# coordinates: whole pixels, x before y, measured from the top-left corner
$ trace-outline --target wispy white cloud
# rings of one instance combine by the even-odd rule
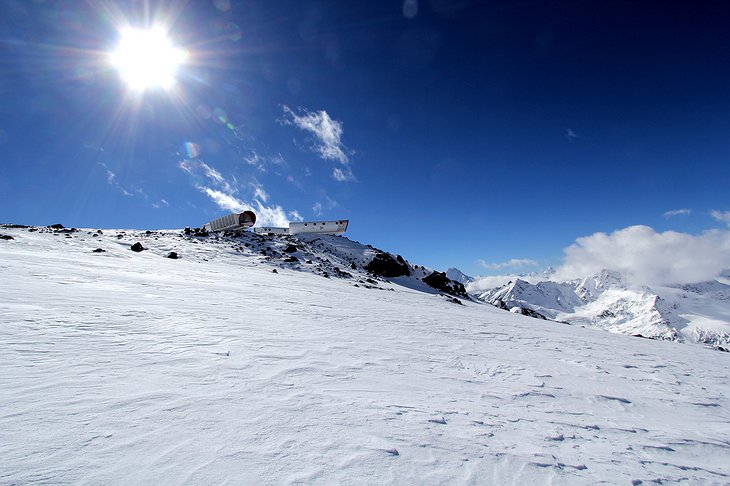
[[[493,270],[497,269],[510,268],[524,267],[531,266],[538,266],[539,264],[537,261],[530,259],[525,258],[521,259],[514,258],[504,262],[498,263],[490,263],[485,261],[481,259],[478,260],[479,264],[486,269]]]
[[[688,208],[683,208],[679,209],[667,211],[662,215],[666,218],[669,218],[677,216],[688,216],[692,213],[692,209]]]
[[[169,202],[163,198],[156,202],[155,202],[152,204],[153,208],[158,209],[164,207],[169,207]]]
[[[198,159],[188,159],[179,163],[179,168],[193,177],[193,185],[201,192],[205,194],[223,211],[238,212],[249,210],[254,211],[257,216],[257,224],[281,226],[286,226],[289,222],[286,212],[281,206],[268,204],[270,197],[261,183],[254,179],[247,184],[242,185],[237,179],[232,178],[230,182],[216,169]],[[249,194],[247,200],[237,196],[239,191]],[[297,215],[297,211],[292,212]]]
[[[253,196],[263,202],[268,202],[269,196],[266,192],[263,187],[258,181],[254,180],[250,184],[253,189]]]
[[[660,233],[648,226],[638,225],[618,230],[609,234],[600,232],[589,236],[578,238],[575,243],[565,249],[565,257],[563,265],[558,268],[555,276],[559,279],[580,278],[594,274],[603,269],[615,270],[625,275],[631,281],[637,284],[666,284],[691,283],[709,280],[717,277],[722,271],[730,266],[730,231],[720,230],[712,230],[696,235],[672,231]]]
[[[565,134],[566,138],[570,141],[571,141],[580,137],[579,136],[573,129],[569,128],[567,128]]]
[[[232,195],[226,193],[218,190],[203,186],[197,186],[198,190],[208,195],[213,201],[217,205],[222,209],[232,212],[240,212],[246,210],[253,210],[254,208],[250,205]]]
[[[117,180],[116,174],[108,168],[106,164],[102,162],[98,164],[106,170],[106,179],[108,184],[113,187],[126,197],[133,197],[136,195],[134,193],[128,190],[120,184]],[[140,188],[136,191],[144,195]]]
[[[329,197],[330,196],[325,196],[323,200],[315,202],[312,208],[313,213],[317,217],[321,216],[325,211],[330,211],[338,207],[339,203],[335,200]]]
[[[727,225],[730,226],[730,211],[725,211],[713,210],[710,214],[714,219]]]
[[[349,167],[343,169],[339,167],[333,167],[333,178],[339,182],[353,181],[355,179],[354,175]]]
[[[324,110],[312,112],[302,108],[298,108],[298,114],[287,105],[283,106],[284,116],[282,120],[282,124],[295,126],[314,136],[314,144],[312,148],[323,159],[339,162],[342,167],[336,167],[333,171],[333,177],[340,182],[356,180],[349,165],[350,161],[347,150],[342,141],[343,129],[342,122],[332,119],[328,113]]]
[[[200,177],[201,173],[205,177],[217,187],[228,193],[236,193],[235,189],[222,175],[219,171],[198,159],[185,159],[179,163],[180,169],[195,177]]]
[[[319,202],[317,202],[313,205],[312,210],[315,216],[319,217],[322,213],[322,204]]]
[[[304,219],[302,215],[296,210],[292,210],[294,211],[289,211],[288,215],[291,221],[303,221]]]

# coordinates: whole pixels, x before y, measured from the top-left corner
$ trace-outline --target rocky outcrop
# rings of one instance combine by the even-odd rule
[[[434,271],[433,273],[423,278],[423,282],[433,288],[449,294],[467,299],[469,298],[464,286],[462,283],[449,279],[446,275],[446,273]]]
[[[140,252],[144,250],[145,249],[140,242],[136,242],[135,244],[131,245],[130,249],[135,252]]]
[[[410,276],[410,270],[408,265],[400,255],[395,258],[388,253],[380,252],[363,268],[368,271],[376,275],[387,278],[393,278],[401,276]]]
[[[513,313],[519,314],[527,316],[544,320],[548,320],[545,316],[531,309],[522,307],[515,307],[510,310]]]

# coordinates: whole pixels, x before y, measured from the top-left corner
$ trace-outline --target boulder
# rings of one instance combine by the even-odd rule
[[[166,257],[166,258],[173,259],[177,259],[179,258],[177,253],[173,251],[170,251]]]
[[[13,237],[9,235],[0,234],[0,239],[5,240],[14,240],[14,237]]]
[[[387,278],[392,278],[402,276],[410,276],[410,269],[400,255],[396,258],[389,254],[384,252],[377,253],[377,254],[364,268],[373,274]]]
[[[286,253],[294,253],[298,251],[298,248],[294,245],[289,244],[283,251]]]
[[[468,299],[468,295],[463,284],[449,279],[444,272],[440,272],[434,271],[433,273],[423,278],[423,282],[435,289],[439,290],[448,294]]]
[[[531,309],[522,307],[514,307],[511,312],[527,316],[544,320],[548,320],[545,316]]]
[[[144,250],[144,247],[138,242],[134,243],[136,244],[131,245],[130,249],[135,252],[140,252]]]
[[[91,251],[94,253],[100,253],[105,252],[107,251],[101,248],[97,248]]]

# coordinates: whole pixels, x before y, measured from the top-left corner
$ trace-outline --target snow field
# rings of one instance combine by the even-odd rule
[[[730,484],[730,421],[727,372],[730,355],[694,345],[640,339],[515,315],[481,303],[452,304],[439,296],[381,282],[382,289],[354,287],[355,280],[326,278],[279,265],[253,253],[234,250],[230,242],[181,238],[174,232],[148,236],[127,230],[121,239],[111,230],[96,238],[83,231],[69,236],[2,229],[16,240],[0,242],[0,457],[0,484],[91,484],[445,484],[626,484],[655,481],[712,484]],[[128,249],[137,240],[150,249],[138,254]],[[163,258],[171,250],[181,254],[180,261]]]

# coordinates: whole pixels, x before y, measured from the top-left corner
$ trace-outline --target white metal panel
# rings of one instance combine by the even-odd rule
[[[341,234],[346,231],[350,220],[334,220],[332,221],[298,222],[294,222],[290,223],[289,230],[290,234],[308,233],[329,234]]]

